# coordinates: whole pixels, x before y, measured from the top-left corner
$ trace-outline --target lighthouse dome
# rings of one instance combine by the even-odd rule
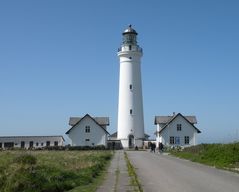
[[[130,34],[128,33],[132,34],[136,34],[137,36],[137,32],[132,28],[132,25],[129,25],[127,29],[123,32],[123,36],[125,34]]]

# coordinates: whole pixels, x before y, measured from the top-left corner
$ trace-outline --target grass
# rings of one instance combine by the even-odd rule
[[[17,191],[26,192],[57,192],[70,191],[75,192],[80,191],[84,192],[90,191],[94,191],[101,181],[102,172],[103,172],[112,156],[111,151],[0,151],[0,191],[7,192],[19,192]]]
[[[129,175],[131,178],[131,184],[134,188],[134,191],[137,192],[143,192],[142,186],[139,180],[135,171],[135,169],[128,158],[127,154],[125,151],[124,154],[126,162]]]
[[[219,168],[232,170],[237,172],[239,169],[239,143],[231,143],[229,144],[201,144],[199,145],[186,148],[181,151],[175,150],[171,151],[171,154],[178,157],[188,159],[192,161],[201,163]]]

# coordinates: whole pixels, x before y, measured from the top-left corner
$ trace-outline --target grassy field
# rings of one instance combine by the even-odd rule
[[[229,144],[201,144],[199,145],[186,148],[181,151],[179,150],[175,150],[171,151],[171,154],[176,156],[182,158],[188,159],[192,161],[201,163],[217,167],[217,168],[228,169],[234,171],[239,172],[239,143],[233,143]]]
[[[82,191],[80,192],[94,191],[99,183],[99,178],[112,156],[112,152],[108,151],[0,151],[0,192],[52,192],[75,191],[73,192]]]

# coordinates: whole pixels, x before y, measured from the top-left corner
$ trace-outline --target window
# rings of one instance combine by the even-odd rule
[[[54,146],[58,146],[58,141],[55,141],[54,144]]]
[[[36,145],[37,146],[40,144],[37,142]]]
[[[41,146],[45,145],[43,144],[45,143],[41,143]]]
[[[131,91],[133,87],[131,83],[129,86],[129,87]]]
[[[2,148],[2,143],[0,143],[0,148]]]
[[[13,148],[14,146],[14,142],[5,142],[4,144],[4,148]]]
[[[132,59],[132,57],[129,57],[129,59]]]
[[[90,139],[85,139],[85,141],[90,141]]]
[[[50,146],[50,141],[47,141],[46,144],[47,147]]]
[[[129,50],[133,49],[132,48],[131,44],[130,46],[129,44]]]
[[[130,110],[130,114],[132,115],[133,114],[133,110],[131,108]]]
[[[174,137],[172,136],[170,136],[170,144],[174,144]]]
[[[90,126],[85,126],[85,131],[86,133],[90,133]]]
[[[180,137],[175,137],[175,144],[178,144],[179,146],[180,142]]]
[[[189,136],[185,136],[184,141],[185,139],[185,144],[189,144]]]
[[[177,124],[177,131],[181,131],[182,129],[182,128],[181,124]]]

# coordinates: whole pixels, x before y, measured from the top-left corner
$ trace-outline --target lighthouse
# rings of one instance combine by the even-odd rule
[[[118,51],[118,55],[120,64],[119,87],[118,115],[117,139],[121,141],[123,147],[125,148],[142,147],[144,138],[144,126],[143,103],[142,93],[141,70],[141,58],[143,54],[142,48],[137,44],[137,33],[130,24],[127,29],[122,33],[123,37],[123,41]]]

